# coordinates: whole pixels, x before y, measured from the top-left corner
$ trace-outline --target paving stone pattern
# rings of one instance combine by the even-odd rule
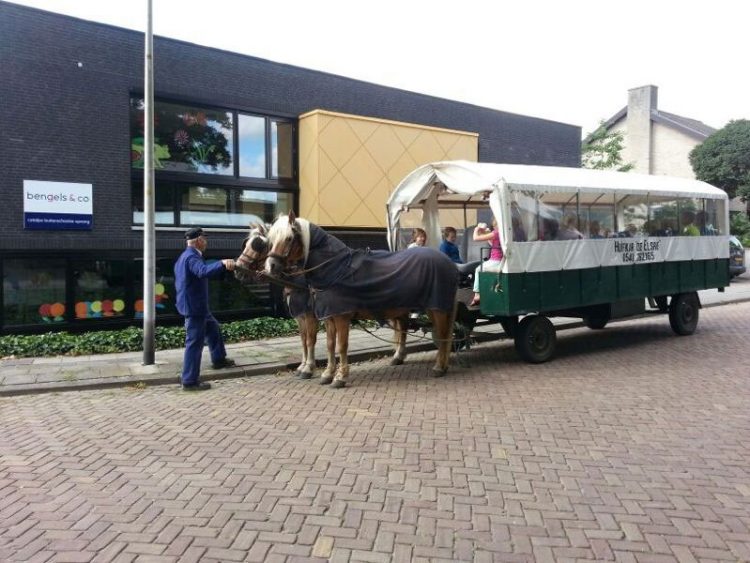
[[[605,330],[571,329],[559,335],[559,356],[551,363],[533,366],[519,362],[510,341],[482,343],[464,357],[470,365],[454,367],[446,378],[430,378],[433,352],[415,354],[406,365],[391,368],[384,359],[353,365],[350,388],[335,390],[288,376],[263,376],[219,382],[210,392],[189,394],[170,387],[100,390],[0,398],[0,561],[114,561],[118,562],[235,561],[570,561],[679,562],[750,561],[750,364],[746,345],[750,328],[750,303],[703,309],[698,332],[690,337],[674,337],[664,316],[613,324]]]

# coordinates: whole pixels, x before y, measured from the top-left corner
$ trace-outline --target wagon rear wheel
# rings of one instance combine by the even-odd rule
[[[699,316],[699,311],[700,305],[698,297],[695,292],[679,294],[673,296],[669,305],[669,319],[672,330],[679,335],[688,335],[693,334],[697,327]]]
[[[607,304],[591,307],[587,315],[583,317],[583,322],[589,329],[603,329],[607,325],[611,318],[611,306]]]
[[[556,345],[556,331],[554,326],[548,318],[540,315],[531,315],[522,319],[517,328],[515,338],[515,347],[522,359],[530,363],[540,363],[545,362],[553,356]]]

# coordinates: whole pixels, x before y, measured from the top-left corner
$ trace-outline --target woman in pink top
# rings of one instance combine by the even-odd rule
[[[493,219],[491,231],[485,223],[479,223],[474,230],[473,237],[473,241],[486,241],[490,243],[491,247],[489,259],[485,261],[475,270],[473,291],[474,289],[474,296],[469,306],[478,306],[480,302],[479,285],[479,271],[497,272],[501,270],[504,256],[501,244],[500,235],[497,225],[497,221]]]

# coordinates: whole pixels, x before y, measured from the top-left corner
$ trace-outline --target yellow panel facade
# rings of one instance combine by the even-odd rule
[[[385,228],[385,204],[391,192],[403,177],[420,165],[441,160],[459,160],[478,161],[478,134],[316,110],[301,116],[299,123],[300,209],[301,215],[323,226]]]

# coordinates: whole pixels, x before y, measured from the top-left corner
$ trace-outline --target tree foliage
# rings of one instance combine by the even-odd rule
[[[601,121],[599,127],[592,133],[587,138],[582,145],[582,164],[584,168],[604,170],[615,170],[623,172],[629,171],[634,167],[634,163],[624,163],[621,154],[624,144],[624,138],[622,133],[618,131],[609,131],[605,126],[604,121]]]
[[[697,178],[725,190],[730,198],[739,196],[745,201],[750,200],[750,120],[735,120],[729,122],[726,126],[707,138],[702,144],[695,147],[689,155],[690,162]]]

